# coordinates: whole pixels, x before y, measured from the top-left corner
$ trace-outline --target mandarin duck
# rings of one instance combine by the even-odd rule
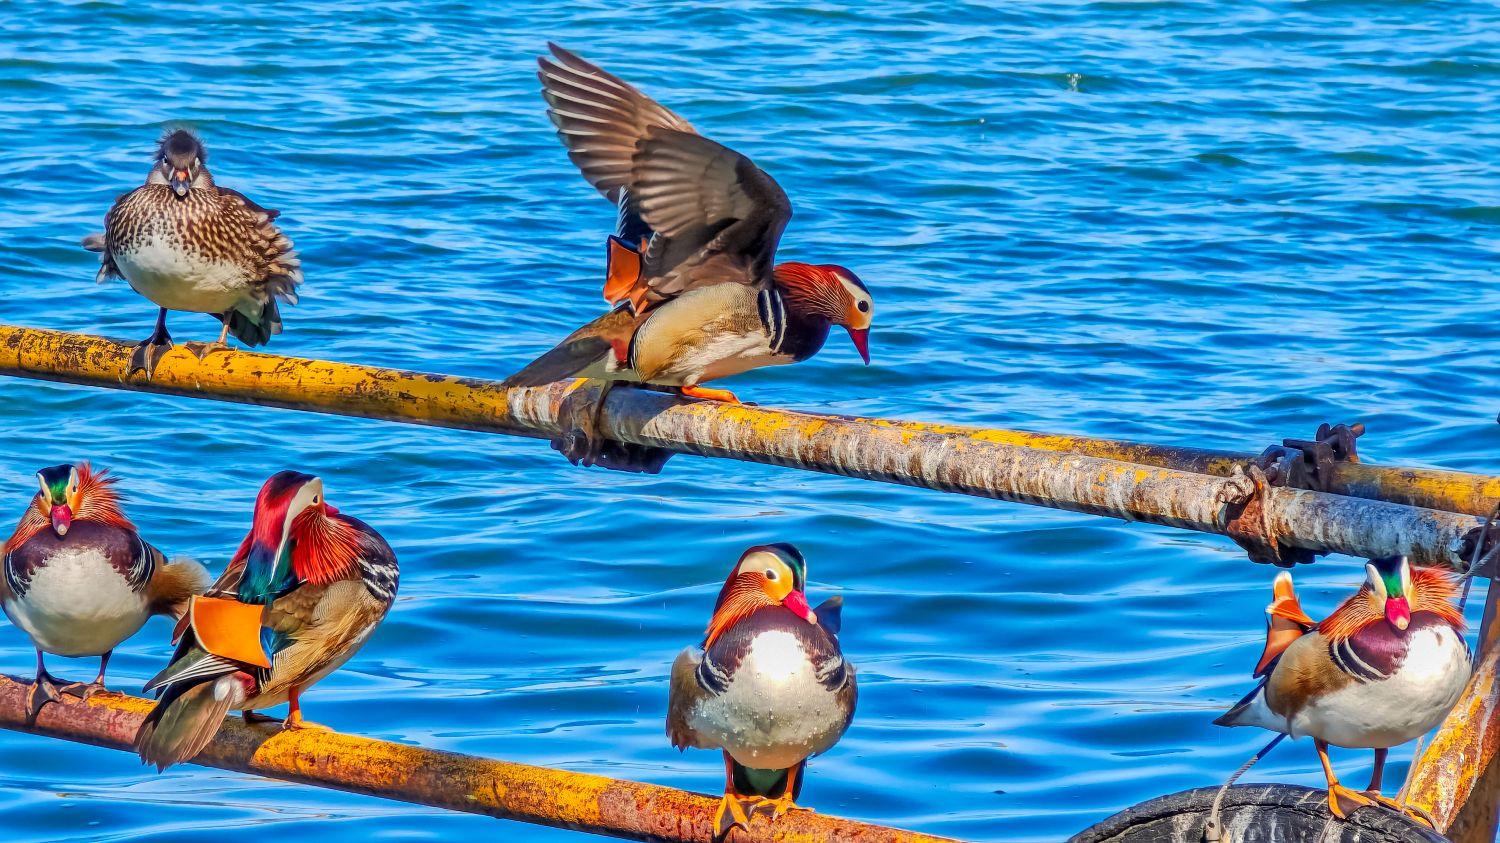
[[[205,595],[194,599],[178,628],[180,638],[170,665],[145,686],[160,697],[135,736],[135,748],[143,760],[161,769],[195,757],[212,738],[229,710],[241,711],[247,723],[273,721],[254,710],[289,703],[283,729],[322,728],[302,718],[299,695],[351,658],[383,619],[394,600],[398,584],[397,559],[388,544],[373,528],[327,504],[319,477],[284,470],[269,478],[258,494],[251,529],[221,577]]]
[[[1430,820],[1380,794],[1383,770],[1389,748],[1417,738],[1439,724],[1458,699],[1472,672],[1461,610],[1451,602],[1459,590],[1450,576],[1436,569],[1412,567],[1404,555],[1374,559],[1366,566],[1367,582],[1325,619],[1316,623],[1301,610],[1289,572],[1279,573],[1273,586],[1273,601],[1267,608],[1267,642],[1254,674],[1262,682],[1214,723],[1224,726],[1257,726],[1294,737],[1312,736],[1326,778],[1330,811],[1341,819],[1354,807],[1379,803],[1432,825]],[[1326,751],[1330,745],[1375,750],[1374,768],[1368,789],[1361,794],[1339,783]]]
[[[845,661],[839,644],[842,598],[834,595],[813,611],[805,598],[806,563],[801,553],[789,543],[754,546],[744,552],[721,589],[702,645],[682,650],[672,666],[666,731],[674,748],[722,749],[725,767],[725,794],[715,817],[717,835],[723,837],[735,826],[746,826],[755,810],[766,810],[775,818],[796,807],[807,758],[827,751],[842,737],[853,717],[857,696],[854,664]]]
[[[805,361],[821,349],[833,325],[845,328],[866,364],[874,301],[862,281],[850,270],[831,264],[775,263],[777,244],[792,212],[787,196],[773,178],[743,155],[697,133],[691,125],[626,82],[556,45],[549,44],[553,56],[539,58],[539,74],[549,115],[570,157],[587,180],[618,209],[617,233],[607,239],[607,267],[603,295],[613,309],[578,330],[506,381],[509,386],[534,386],[580,376],[677,388],[685,396],[736,402],[734,394],[701,384],[756,368]],[[592,459],[600,398],[580,423],[586,445],[560,449],[575,462]]]
[[[4,571],[0,581],[0,605],[11,621],[31,638],[37,653],[37,673],[29,701],[28,718],[33,720],[46,702],[59,700],[59,691],[84,699],[104,689],[105,671],[113,649],[137,632],[152,614],[181,616],[191,596],[202,592],[210,581],[206,569],[191,560],[167,561],[159,550],[143,540],[135,526],[122,512],[114,478],[83,463],[46,467],[36,474],[40,487],[10,538],[0,548]],[[44,666],[44,653],[67,657],[100,656],[99,671],[92,683],[67,683],[60,687]]]
[[[200,359],[213,351],[226,349],[229,333],[250,347],[261,346],[283,329],[277,299],[295,305],[303,271],[291,241],[273,224],[280,212],[261,207],[238,191],[217,186],[206,165],[207,152],[200,139],[188,130],[169,131],[160,141],[153,167],[143,185],[119,197],[105,217],[105,232],[84,238],[84,247],[101,253],[98,282],[122,276],[133,289],[160,307],[154,333],[136,347],[128,374],[143,370],[149,379],[162,355],[173,346],[165,325],[168,310],[209,313],[224,323],[217,342],[189,344]]]

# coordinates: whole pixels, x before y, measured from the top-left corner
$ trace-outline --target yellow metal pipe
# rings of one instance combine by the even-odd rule
[[[1408,800],[1432,814],[1440,829],[1455,843],[1494,843],[1500,811],[1500,713],[1500,622],[1500,585],[1491,580],[1484,621],[1477,647],[1480,655],[1474,673],[1461,698],[1417,760],[1411,774]]]
[[[1500,477],[1437,469],[1397,467],[1360,462],[1337,462],[1327,467],[1327,490],[1336,494],[1479,516],[1492,512],[1500,500]],[[982,441],[1076,454],[1224,477],[1254,462],[1260,454],[1233,451],[1160,445],[1081,436],[917,422],[859,419],[872,424],[887,424],[908,430],[963,435]]]
[[[297,406],[286,395],[262,394],[247,381],[237,386],[227,379],[232,372],[199,365],[194,357],[181,350],[170,352],[162,369],[162,385],[141,384],[139,376],[127,384],[119,344],[87,336],[0,325],[0,374],[212,397],[222,400]],[[344,388],[338,406],[302,405],[301,409],[492,430],[498,416],[446,388],[454,384],[480,386],[494,384],[458,378],[428,379],[414,390],[408,381],[398,390],[382,389],[382,382],[394,384],[396,379],[367,376],[373,373],[410,374],[335,363],[286,359],[298,365],[297,379],[318,382],[331,389]],[[1091,437],[911,421],[855,417],[848,420],[876,427],[1078,455],[1226,477],[1253,462],[1259,454],[1140,443]],[[1465,514],[1485,515],[1500,503],[1500,477],[1452,471],[1341,462],[1328,467],[1327,490],[1337,494]],[[290,375],[290,371],[276,366],[252,370],[240,364],[236,365],[254,380]],[[434,407],[426,420],[414,400],[432,401],[440,393],[449,400],[447,409]],[[505,432],[546,438],[555,432],[514,428]]]
[[[248,725],[232,716],[194,763],[274,778],[451,810],[599,834],[641,840],[712,841],[717,798],[654,785],[420,748],[329,731],[307,730],[286,733],[274,727]],[[33,727],[25,723],[27,683],[0,675],[0,727],[130,752],[134,735],[153,702],[117,693],[97,694],[85,703],[71,699],[45,706]],[[734,839],[746,841],[858,841],[862,843],[938,843],[947,839],[809,812],[792,812],[775,821],[757,814],[746,833],[736,833]]]
[[[228,379],[232,372],[203,367],[182,349],[170,352],[162,370],[162,385],[143,384],[138,376],[127,384],[120,344],[87,336],[0,325],[0,374],[209,397],[221,400],[296,406],[287,396],[257,390],[248,380],[236,385]],[[493,430],[497,416],[446,390],[445,385],[494,386],[483,381],[431,376],[415,390],[408,381],[397,391],[382,388],[381,382],[395,384],[395,378],[366,376],[372,373],[411,374],[335,363],[286,359],[298,365],[297,378],[344,391],[338,406],[319,406],[310,401],[299,409]],[[848,420],[876,427],[1065,453],[1226,477],[1254,461],[1258,454],[1130,442],[1090,437],[912,421],[854,417]],[[1329,466],[1328,492],[1425,508],[1477,515],[1489,513],[1500,501],[1500,477],[1434,469],[1408,468],[1344,462]],[[258,380],[293,374],[281,367],[251,369],[240,364],[248,379]],[[434,407],[427,420],[412,400],[432,401],[440,393],[449,400],[446,408]],[[547,438],[554,432],[514,428],[505,432]]]
[[[781,465],[1222,534],[1250,530],[1273,546],[1367,557],[1404,553],[1420,564],[1463,567],[1462,552],[1481,522],[1474,516],[1288,488],[1267,488],[1257,494],[1255,510],[1231,525],[1234,507],[1244,502],[1250,487],[1243,475],[1226,477],[1010,444],[999,432],[849,418],[683,399],[642,389],[617,389],[609,394],[601,419],[601,432],[612,440],[680,452]],[[174,349],[162,358],[151,381],[138,374],[127,378],[130,344],[89,336],[0,325],[0,374],[545,438],[559,434],[559,411],[570,385],[512,389],[491,381],[235,351],[218,352],[201,361],[184,349]]]

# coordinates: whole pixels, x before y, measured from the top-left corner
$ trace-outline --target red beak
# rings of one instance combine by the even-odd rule
[[[58,537],[65,536],[72,523],[73,513],[67,504],[53,506],[50,511],[51,525]]]
[[[806,600],[805,594],[801,591],[793,590],[782,600],[782,605],[799,617],[812,624],[817,624],[816,614],[811,610]]]
[[[1390,624],[1398,630],[1406,630],[1411,620],[1410,608],[1408,601],[1405,597],[1388,598],[1385,604],[1386,618]]]
[[[849,328],[847,330],[855,347],[866,365],[870,364],[870,356],[868,348],[869,336],[869,329],[855,329]]]

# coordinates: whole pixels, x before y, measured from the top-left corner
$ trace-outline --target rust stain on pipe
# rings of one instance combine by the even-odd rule
[[[977,440],[1022,446],[1041,450],[1066,452],[1178,470],[1226,477],[1257,460],[1258,454],[1221,450],[1149,444],[1090,437],[895,420],[857,418],[862,422],[914,431],[966,436]],[[1367,463],[1337,462],[1327,467],[1329,488],[1336,494],[1474,515],[1486,515],[1500,502],[1500,477],[1436,469],[1391,467]]]
[[[711,841],[718,798],[653,785],[427,749],[327,731],[282,732],[272,727],[246,725],[238,718],[228,718],[211,744],[193,763],[445,809],[636,840]],[[152,701],[115,693],[98,694],[86,702],[72,700],[44,707],[34,727],[27,728],[24,714],[29,686],[13,678],[0,675],[0,727],[130,752],[133,737]],[[757,814],[748,830],[733,831],[729,843],[760,841],[853,841],[857,843],[941,843],[942,838],[809,812],[792,812],[775,821]]]
[[[602,419],[604,433],[614,439],[681,452],[787,466],[1221,534],[1226,530],[1225,494],[1235,479],[1060,450],[1083,439],[1050,437],[1050,448],[1013,444],[1034,434],[858,419],[680,399],[660,392],[623,388],[610,392]],[[165,354],[150,382],[139,374],[126,379],[130,344],[103,338],[0,325],[0,374],[543,438],[558,434],[558,410],[570,384],[511,390],[491,381],[236,351],[218,352],[201,361],[183,348]],[[1266,491],[1266,521],[1280,544],[1365,557],[1404,553],[1420,564],[1462,567],[1459,553],[1464,537],[1480,525],[1478,517],[1322,493],[1273,488]],[[1198,467],[1223,469],[1227,464],[1216,462]]]
[[[1467,688],[1412,768],[1409,800],[1430,813],[1454,843],[1494,843],[1500,811],[1500,725],[1500,623],[1495,622],[1500,610],[1500,587],[1491,581],[1478,648],[1481,655]]]

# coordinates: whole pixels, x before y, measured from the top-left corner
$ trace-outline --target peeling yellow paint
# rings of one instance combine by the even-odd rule
[[[639,389],[614,389],[600,414],[601,431],[619,441],[680,452],[742,459],[1219,533],[1224,531],[1216,499],[1223,474],[1246,458],[1218,452],[929,423],[834,417],[744,405],[686,400]],[[0,374],[544,438],[558,435],[558,409],[573,384],[508,389],[498,382],[236,351],[218,352],[201,361],[183,348],[165,354],[150,382],[140,373],[125,379],[131,345],[108,339],[0,325]],[[1475,525],[1474,517],[1396,507],[1332,495],[1303,497],[1278,488],[1274,508],[1277,537],[1295,539],[1310,550],[1369,555],[1408,553],[1421,564],[1461,565],[1456,549]],[[1470,506],[1490,490],[1500,492],[1500,478],[1341,464],[1336,475],[1362,478],[1341,492],[1402,502],[1420,487],[1429,507]]]
[[[1500,643],[1492,635],[1471,678],[1460,699],[1414,764],[1408,789],[1409,802],[1429,812],[1436,820],[1440,831],[1448,829],[1458,817],[1467,802],[1476,792],[1493,803],[1500,781],[1486,781],[1485,775],[1500,746]]]
[[[441,808],[633,839],[710,841],[717,798],[659,786],[390,743],[332,731],[310,730],[287,732],[230,717],[195,763]],[[0,675],[0,727],[130,751],[132,739],[153,702],[116,693],[99,693],[86,702],[70,699],[44,707],[34,726],[25,724],[28,684]],[[941,843],[941,838],[808,812],[794,812],[774,821],[757,814],[748,830],[734,833],[733,841],[868,841],[872,843]],[[705,783],[714,782],[719,766],[705,764]]]

